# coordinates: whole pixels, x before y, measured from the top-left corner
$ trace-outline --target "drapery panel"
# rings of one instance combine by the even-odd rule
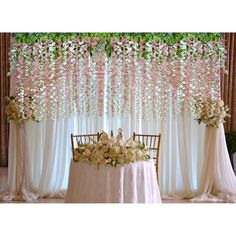
[[[204,125],[198,125],[196,121],[192,117],[191,112],[185,112],[177,119],[173,118],[173,114],[169,113],[168,121],[162,121],[160,131],[162,135],[161,145],[160,166],[160,187],[163,198],[175,198],[179,199],[188,198],[198,189],[204,160],[204,141],[205,127]]]
[[[226,33],[224,34],[225,46],[227,50],[226,68],[228,72],[227,74],[225,73],[222,74],[221,85],[221,90],[222,98],[229,107],[230,108],[231,118],[228,118],[224,126],[226,132],[236,131],[236,33]]]
[[[93,133],[104,129],[109,133],[112,129],[116,135],[117,128],[122,127],[126,138],[130,137],[133,131],[147,133],[155,134],[160,132],[162,134],[160,160],[160,189],[164,198],[187,198],[198,188],[203,164],[203,147],[205,127],[203,125],[199,126],[193,119],[190,113],[186,112],[183,116],[173,120],[173,115],[171,111],[167,120],[151,120],[140,119],[139,122],[133,120],[132,116],[126,117],[117,117],[112,119],[105,117],[101,118],[94,116],[95,117],[84,118],[78,115],[74,115],[66,119],[57,119],[53,121],[49,119],[43,119],[39,124],[32,121],[27,122],[24,127],[25,137],[25,160],[27,169],[26,184],[25,188],[29,191],[37,194],[41,197],[64,197],[68,182],[69,170],[69,166],[72,154],[70,139],[70,133],[80,134],[85,133]],[[14,164],[14,153],[12,153],[9,163],[9,171],[13,173],[16,167]],[[10,191],[14,192],[14,185],[15,178],[13,174],[9,181],[11,187]],[[16,145],[14,135],[11,135],[12,146]]]
[[[10,90],[10,80],[8,76],[8,73],[10,69],[9,59],[10,43],[10,33],[0,33],[0,104],[1,102],[0,109],[0,166],[7,166],[8,162],[8,151],[9,129],[9,124],[7,123],[7,119],[5,113],[5,109],[4,102],[5,96],[9,96]]]

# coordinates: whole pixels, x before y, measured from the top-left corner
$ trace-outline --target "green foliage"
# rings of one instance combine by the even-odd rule
[[[227,147],[230,154],[232,154],[236,152],[236,132],[227,132],[225,133],[226,139]]]
[[[93,38],[97,37],[101,40],[102,38],[108,45],[110,41],[110,38],[114,38],[118,39],[125,38],[129,40],[133,40],[139,43],[141,39],[145,42],[152,41],[159,42],[163,42],[169,45],[175,44],[183,40],[198,40],[202,42],[202,43],[206,43],[210,41],[220,41],[222,34],[220,33],[117,33],[95,32],[91,33],[87,32],[83,33],[77,33],[72,33],[13,33],[13,37],[15,37],[17,43],[23,43],[31,45],[35,44],[37,42],[44,42],[48,40],[56,41],[60,41],[64,42],[70,39],[75,39],[73,38],[79,37],[82,39],[89,38]]]
[[[192,40],[200,41],[203,43],[212,42],[216,42],[220,40],[223,34],[217,33],[126,33],[108,32],[110,33],[102,32],[98,32],[88,33],[90,32],[78,33],[73,32],[71,33],[13,33],[13,36],[15,39],[16,44],[22,44],[33,45],[36,43],[40,43],[48,41],[52,42],[61,42],[63,43],[67,41],[72,40],[78,37],[82,40],[97,38],[99,39],[95,49],[94,49],[90,43],[88,43],[88,50],[91,56],[96,50],[104,47],[106,53],[109,58],[113,50],[112,46],[110,42],[111,38],[120,40],[122,39],[126,39],[129,41],[134,41],[138,43],[142,42],[146,43],[149,42],[164,43],[170,46],[178,44],[177,51],[177,55],[182,58],[185,56],[186,50],[183,43]],[[147,51],[146,45],[141,52],[140,56],[147,60],[150,56],[150,52]],[[56,48],[53,52],[53,58],[57,58],[60,53]],[[162,56],[160,54],[160,61],[161,59]]]
[[[112,48],[111,44],[106,44],[105,49],[107,55],[110,56],[111,56],[112,50]]]

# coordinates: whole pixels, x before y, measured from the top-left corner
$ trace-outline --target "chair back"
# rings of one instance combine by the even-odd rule
[[[79,147],[79,145],[91,142],[98,142],[99,140],[100,135],[99,132],[98,133],[92,134],[85,134],[75,135],[71,134],[71,138],[72,150],[73,158],[74,156],[74,149],[78,147]]]
[[[133,135],[133,140],[136,140],[140,142],[145,144],[150,151],[150,154],[153,150],[155,153],[155,155],[150,155],[154,160],[155,161],[157,177],[159,183],[158,165],[159,163],[160,142],[161,138],[161,134],[154,135],[152,134],[138,134],[134,132]]]

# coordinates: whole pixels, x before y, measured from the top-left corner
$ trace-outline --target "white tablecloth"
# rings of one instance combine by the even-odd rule
[[[100,166],[98,170],[97,165],[90,165],[82,162],[76,163],[72,160],[70,166],[70,171],[68,187],[65,202],[90,203],[161,203],[161,199],[153,160],[147,161],[139,161],[128,165],[122,166],[118,165],[116,168],[112,167]]]

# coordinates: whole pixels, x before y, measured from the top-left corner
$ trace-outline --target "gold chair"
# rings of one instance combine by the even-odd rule
[[[93,141],[91,142],[95,142],[99,141],[100,134],[99,133],[99,132],[95,134],[89,134],[75,135],[71,134],[72,151],[72,153],[74,158],[74,149],[78,147],[79,145],[87,143]]]
[[[153,156],[151,156],[155,161],[156,169],[157,179],[159,183],[159,175],[158,171],[159,157],[160,146],[161,134],[156,135],[142,134],[136,134],[134,131],[133,136],[133,140],[135,140],[140,141],[140,142],[145,144],[149,149],[150,151],[154,151],[157,153]]]

